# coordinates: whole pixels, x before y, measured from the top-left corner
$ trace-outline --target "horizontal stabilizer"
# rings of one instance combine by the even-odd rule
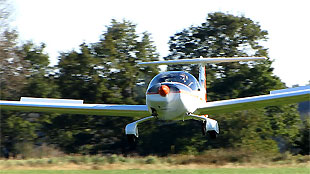
[[[264,57],[238,57],[228,58],[223,57],[219,58],[202,58],[184,59],[174,60],[162,61],[146,62],[142,62],[138,64],[141,65],[164,65],[181,64],[198,64],[217,63],[229,62],[248,61],[253,61],[262,60],[266,60],[266,58]]]

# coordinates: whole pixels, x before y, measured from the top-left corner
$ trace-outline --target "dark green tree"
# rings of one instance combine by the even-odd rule
[[[108,81],[104,77],[104,75],[101,75],[98,69],[99,69],[101,65],[99,59],[93,56],[89,47],[85,44],[80,45],[80,52],[74,51],[67,53],[62,53],[60,59],[58,66],[59,71],[58,78],[58,85],[63,87],[60,90],[60,91],[63,98],[82,99],[86,102],[91,103],[105,102],[108,101],[102,97],[107,96],[109,92],[104,84]]]
[[[217,12],[209,14],[206,21],[199,26],[192,26],[172,36],[169,42],[170,46],[170,53],[165,59],[167,60],[202,57],[223,57],[246,56],[263,56],[268,57],[267,50],[260,44],[267,39],[267,31],[261,29],[259,24],[246,17],[242,16],[241,17]],[[268,144],[278,137],[282,137],[289,142],[293,142],[297,134],[298,114],[295,106],[288,105],[279,107],[269,107],[265,110],[252,110],[221,115],[212,116],[219,121],[222,132],[219,139],[213,142],[202,140],[201,138],[192,138],[191,145],[201,141],[205,141],[207,143],[202,143],[204,147],[241,147],[239,146],[247,147],[251,146],[254,150],[267,150]],[[212,101],[226,99],[244,97],[265,94],[272,90],[286,87],[279,78],[274,75],[270,60],[266,61],[245,63],[223,63],[214,65],[212,64],[206,66],[207,72],[208,100]],[[197,76],[198,69],[197,66],[191,65],[189,66],[169,66],[167,70],[175,70],[175,69],[188,71]],[[276,143],[272,143],[270,150],[276,149]],[[260,142],[258,146],[254,146],[255,142]],[[193,137],[201,136],[193,133]]]
[[[248,18],[244,17],[240,17],[222,13],[212,13],[208,15],[206,22],[200,25],[202,26],[192,27],[174,35],[169,41],[170,47],[170,53],[166,60],[177,59],[203,57],[223,57],[246,56],[267,56],[267,49],[260,45],[261,42],[267,39],[267,31],[261,30],[259,25]],[[272,74],[273,69],[269,60],[264,62],[242,63],[225,63],[213,65],[207,65],[207,81],[209,88],[209,100],[215,100],[240,97],[263,94],[268,93],[270,89],[277,89],[284,86],[278,78]],[[189,71],[195,75],[198,75],[198,70],[197,66],[178,66],[178,67]],[[171,65],[168,69],[173,69],[176,67]]]
[[[296,142],[296,146],[300,151],[299,153],[303,155],[310,155],[310,119],[308,116],[303,122],[302,126],[299,131],[299,136]]]
[[[60,93],[58,92],[58,88],[53,75],[54,73],[54,69],[53,67],[49,67],[49,58],[48,54],[44,53],[45,45],[43,43],[39,46],[34,45],[32,42],[28,42],[22,45],[21,52],[22,57],[29,66],[30,67],[27,67],[28,72],[27,79],[27,84],[23,90],[23,96],[35,97],[48,98],[58,98],[60,97]]]
[[[108,87],[109,82],[102,71],[105,71],[106,66],[101,62],[99,58],[95,57],[90,48],[87,44],[84,43],[80,45],[80,51],[71,51],[67,53],[61,53],[60,60],[58,65],[59,73],[56,75],[62,98],[77,99],[83,99],[87,103],[102,103],[121,102],[121,97],[117,91],[109,90]],[[54,118],[51,123],[46,125],[45,129],[49,130],[48,137],[50,137],[50,141],[55,143],[66,152],[71,153],[94,153],[99,143],[108,141],[107,138],[98,140],[101,134],[109,135],[107,132],[112,131],[108,128],[108,124],[102,123],[104,120],[108,120],[108,118],[85,115],[72,115],[66,114]],[[106,130],[110,130],[109,131],[102,133],[102,126],[106,126]],[[98,126],[99,122],[103,125]]]
[[[107,27],[107,31],[103,33],[99,42],[91,44],[82,44],[79,51],[73,51],[66,53],[62,53],[59,63],[58,85],[62,87],[60,90],[63,98],[83,99],[86,103],[144,104],[144,100],[139,97],[145,98],[145,93],[147,83],[159,70],[155,67],[141,67],[137,66],[137,62],[157,60],[158,55],[148,33],[144,33],[140,36],[135,29],[136,26],[127,21],[119,22],[112,20],[111,25]],[[68,152],[82,153],[115,152],[116,150],[120,152],[125,143],[123,138],[125,125],[133,119],[129,118],[108,117],[80,115],[63,115],[54,119],[50,125],[48,125],[50,131],[49,137],[52,137],[53,141],[58,143],[61,148]]]
[[[145,32],[140,37],[136,32],[136,25],[135,25],[128,21],[118,22],[116,20],[112,20],[111,25],[107,27],[107,32],[102,35],[100,41],[92,46],[97,57],[101,58],[102,64],[105,64],[106,68],[102,72],[109,81],[110,89],[119,90],[123,99],[122,98],[122,103],[131,104],[143,104],[139,98],[141,97],[141,93],[135,93],[137,86],[138,84],[144,88],[146,88],[147,83],[152,77],[156,75],[159,71],[157,67],[141,67],[136,64],[143,61],[151,61],[158,60],[158,55],[155,47],[150,39],[150,34]],[[143,38],[139,42],[139,37]]]

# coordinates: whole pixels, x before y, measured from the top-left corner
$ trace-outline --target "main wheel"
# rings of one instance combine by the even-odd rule
[[[207,132],[210,138],[212,139],[216,139],[217,137],[217,132],[213,130],[211,131],[209,131]]]
[[[128,140],[128,142],[130,150],[132,150],[136,149],[137,143],[137,137],[136,136],[132,134],[128,134],[127,136]]]

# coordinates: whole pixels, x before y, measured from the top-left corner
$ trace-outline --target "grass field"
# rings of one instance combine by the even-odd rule
[[[0,173],[3,174],[173,174],[206,174],[204,173],[211,174],[310,174],[310,168],[303,167],[299,168],[226,168],[204,169],[178,169],[150,170],[143,169],[143,170],[138,169],[122,170],[2,170]]]
[[[189,174],[199,173],[216,174],[310,174],[310,156],[295,156],[287,154],[281,154],[277,156],[266,158],[249,158],[245,155],[224,153],[216,153],[216,155],[204,154],[206,155],[174,155],[165,157],[149,156],[143,157],[139,156],[133,157],[126,157],[119,155],[114,155],[102,156],[98,155],[94,156],[83,156],[79,155],[55,157],[34,159],[0,159],[0,174],[100,174],[149,174],[166,174],[170,173],[176,174],[180,174],[184,173]]]

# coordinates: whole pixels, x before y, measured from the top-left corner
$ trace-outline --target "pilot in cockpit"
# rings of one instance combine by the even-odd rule
[[[185,74],[180,74],[179,78],[179,82],[185,84],[187,84],[188,76],[184,73]]]

